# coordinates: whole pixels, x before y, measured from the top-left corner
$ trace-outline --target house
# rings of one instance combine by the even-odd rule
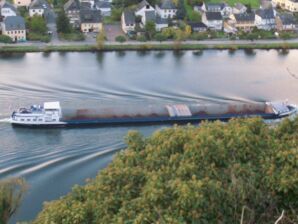
[[[19,41],[26,41],[26,33],[25,20],[20,16],[9,16],[4,19],[3,23],[1,23],[2,33],[4,35],[5,35],[9,36],[12,40],[16,42]]]
[[[79,0],[80,6],[81,6],[85,4],[85,6],[88,6],[89,4],[90,8],[93,8],[95,5],[95,0]]]
[[[260,8],[263,9],[268,9],[273,7],[272,2],[271,0],[260,0]]]
[[[32,0],[14,0],[14,5],[16,5],[18,7],[24,6],[25,7],[29,7],[30,3],[31,5]]]
[[[111,3],[107,1],[99,1],[95,3],[96,10],[97,9],[101,11],[101,15],[105,17],[106,16],[111,16]]]
[[[223,24],[223,18],[220,12],[206,12],[202,14],[202,21],[209,29],[214,30],[222,30]]]
[[[168,19],[166,18],[162,18],[153,11],[146,11],[144,17],[142,17],[140,26],[141,28],[145,28],[146,23],[150,21],[155,23],[155,27],[156,31],[160,31],[164,28],[168,27]]]
[[[256,25],[255,24],[255,14],[254,12],[248,13],[245,12],[245,13],[234,14],[230,16],[231,19],[234,23],[235,28],[240,29],[245,31],[249,31],[253,29]]]
[[[169,25],[168,20],[167,18],[163,18],[158,15],[156,15],[155,20],[155,28],[157,32],[158,30],[158,32],[162,30],[164,28],[168,27]]]
[[[0,14],[2,17],[15,16],[17,15],[17,11],[15,7],[12,4],[5,1],[4,2],[0,2],[0,10],[1,8]]]
[[[99,10],[81,9],[80,12],[80,18],[81,26],[80,24],[81,30],[81,31],[85,33],[92,32],[101,32],[102,30],[102,19],[101,14]]]
[[[66,15],[69,19],[71,25],[75,28],[79,28],[80,26],[80,4],[78,0],[70,0],[64,4],[64,10]]]
[[[232,7],[231,7],[225,3],[206,3],[208,4],[204,4],[203,8],[202,6],[203,11],[208,12],[220,12],[223,17],[227,17],[232,14]]]
[[[276,17],[276,29],[279,31],[288,31],[295,30],[297,27],[297,21],[295,17],[291,14],[281,14],[277,16]]]
[[[121,26],[124,33],[127,33],[131,31],[134,31],[136,26],[135,19],[135,15],[134,11],[127,9],[125,10],[124,10],[121,16]]]
[[[34,0],[29,6],[29,16],[32,17],[35,15],[39,16],[43,16],[45,12],[46,7],[47,7],[45,2],[42,0]]]
[[[205,4],[200,2],[196,4],[195,4],[193,9],[195,9],[193,10],[201,13],[205,11],[206,11],[205,6]]]
[[[177,12],[177,8],[175,4],[174,4],[172,0],[162,0],[159,5],[158,3],[155,8],[156,8],[156,13],[162,18],[173,18],[175,17]]]
[[[268,8],[270,9],[259,9],[256,11],[255,18],[255,23],[258,29],[269,30],[274,29],[275,27],[275,17],[276,13],[273,8]]]
[[[233,14],[237,14],[244,13],[247,11],[247,7],[244,5],[240,3],[236,3],[234,7],[232,9]]]
[[[188,24],[191,28],[192,32],[205,32],[207,31],[207,27],[204,23],[200,22],[188,22]]]
[[[145,0],[143,0],[143,1],[139,3],[135,12],[136,17],[137,16],[141,16],[142,18],[145,17],[145,13],[148,12],[152,13],[153,11],[155,15],[155,9]]]
[[[298,0],[272,0],[273,5],[275,6],[279,6],[283,9],[287,10],[291,12],[298,12]]]

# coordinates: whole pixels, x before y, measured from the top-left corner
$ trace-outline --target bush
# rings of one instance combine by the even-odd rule
[[[33,41],[39,41],[46,42],[50,42],[51,38],[52,37],[46,34],[47,35],[45,35],[37,33],[30,32],[27,36],[27,39]]]
[[[144,138],[137,132],[130,132],[126,138],[127,149],[119,153],[108,167],[100,172],[98,176],[85,186],[75,186],[70,194],[56,201],[47,203],[34,222],[39,224],[52,223],[60,224],[81,223],[224,223],[274,223],[284,209],[283,223],[298,223],[298,217],[298,131],[298,119],[292,121],[284,120],[281,124],[274,128],[268,126],[260,119],[235,119],[227,123],[215,122],[211,123],[205,122],[198,127],[189,126],[168,128],[155,132],[150,138]]]
[[[15,179],[1,180],[0,183],[0,223],[3,224],[8,223],[9,220],[14,213],[15,213],[19,206],[26,190],[27,186],[24,180],[23,179],[19,179],[13,178]]]
[[[11,38],[8,36],[4,35],[0,35],[0,43],[12,43],[13,42]]]
[[[120,35],[121,36],[117,36],[115,39],[116,41],[122,43],[126,41],[126,38],[124,36]]]
[[[195,40],[203,40],[208,39],[208,33],[206,32],[195,32],[197,33],[193,33],[190,37],[190,39]]]
[[[62,33],[59,34],[59,38],[64,39],[62,40],[75,41],[81,41],[85,40],[85,37],[83,33],[77,32],[74,32],[70,33],[66,33],[68,34]]]
[[[159,42],[163,41],[166,41],[167,40],[167,36],[162,34],[163,33],[157,33],[154,38],[156,41],[161,41]]]
[[[284,40],[289,39],[296,38],[297,36],[298,35],[292,32],[287,32],[283,31],[285,32],[281,32],[280,31],[279,36],[281,39],[286,39]]]
[[[142,42],[148,41],[147,40],[147,38],[143,35],[139,35],[141,36],[137,36],[136,40]]]
[[[122,11],[124,11],[120,8],[113,8],[111,12],[111,17],[112,21],[120,21],[121,19]]]

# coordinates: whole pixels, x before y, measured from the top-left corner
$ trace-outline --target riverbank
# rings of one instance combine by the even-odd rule
[[[239,42],[236,41],[232,42],[226,41],[220,42],[220,41],[196,42],[188,42],[141,42],[125,43],[121,44],[117,43],[111,43],[107,42],[106,44],[99,48],[93,44],[87,44],[73,43],[54,45],[30,44],[32,45],[4,45],[0,46],[0,53],[14,53],[37,52],[77,52],[100,51],[106,51],[149,50],[198,50],[213,49],[226,50],[249,49],[280,49],[284,50],[291,49],[298,49],[298,42],[272,41],[269,44],[263,41],[255,42]]]

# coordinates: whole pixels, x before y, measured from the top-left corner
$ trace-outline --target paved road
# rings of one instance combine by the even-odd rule
[[[184,41],[180,43],[192,45],[193,44],[199,44],[207,46],[222,45],[235,45],[243,44],[247,45],[264,44],[278,44],[293,43],[297,43],[298,45],[298,38],[284,41],[286,40],[279,40],[281,39],[273,40],[257,40],[253,41],[245,40],[214,40],[192,41]],[[48,43],[34,42],[29,42],[13,44],[6,44],[0,43],[0,47],[5,46],[34,46],[39,47],[54,46],[52,45],[59,46],[78,46],[82,45],[82,46],[86,45],[88,46],[95,45],[96,43],[96,39],[94,38],[87,38],[87,40],[83,41],[76,42],[62,41],[59,40],[55,41],[55,37],[52,42]],[[123,44],[125,45],[140,45],[149,44],[153,45],[166,44],[174,44],[177,42],[173,41],[168,41],[162,42],[154,41],[142,42],[132,41],[128,41],[124,43]],[[106,40],[105,45],[123,45],[121,43],[113,41],[107,41]]]

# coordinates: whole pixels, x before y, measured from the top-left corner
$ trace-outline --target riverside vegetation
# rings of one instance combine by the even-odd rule
[[[251,224],[266,223],[298,223],[298,118],[292,121],[287,119],[280,124],[274,127],[267,125],[260,119],[235,119],[227,123],[215,122],[203,122],[200,127],[190,126],[180,127],[176,126],[155,132],[151,137],[145,138],[137,132],[131,132],[126,136],[127,149],[118,153],[108,167],[100,172],[96,178],[88,181],[85,186],[74,186],[71,193],[53,202],[45,203],[44,208],[33,222],[35,224],[66,224],[119,223],[199,223],[231,223]]]
[[[24,180],[22,179],[10,179],[6,180],[1,180],[0,183],[0,224],[6,224],[11,217],[16,211],[20,204],[26,190],[26,184]]]

